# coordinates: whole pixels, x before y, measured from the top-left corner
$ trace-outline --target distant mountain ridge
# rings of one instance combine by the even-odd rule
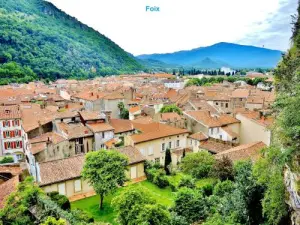
[[[167,64],[173,64],[188,67],[215,68],[219,68],[223,66],[228,66],[236,68],[274,68],[280,60],[282,56],[282,52],[278,50],[274,50],[252,46],[236,44],[232,43],[222,42],[206,47],[201,47],[190,50],[178,51],[178,52],[162,54],[154,54],[142,55],[136,56],[140,59],[144,60],[148,59],[160,61]]]

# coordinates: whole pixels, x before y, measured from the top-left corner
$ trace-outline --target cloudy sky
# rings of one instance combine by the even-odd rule
[[[75,17],[82,22],[92,27],[108,37],[124,49],[134,55],[154,53],[164,53],[190,49],[211,45],[218,42],[228,42],[251,45],[274,49],[285,50],[290,46],[291,26],[291,15],[296,14],[297,0],[48,0],[67,13]],[[146,6],[158,6],[161,12],[146,12]]]

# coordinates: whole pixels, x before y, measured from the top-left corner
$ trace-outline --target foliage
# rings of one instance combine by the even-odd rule
[[[48,217],[45,222],[40,225],[65,225],[67,224],[65,220],[61,219],[56,220],[54,217]]]
[[[144,69],[134,58],[109,39],[91,28],[81,23],[74,18],[65,14],[50,3],[46,1],[36,0],[7,0],[5,1],[0,1],[0,40],[1,44],[0,49],[0,72],[1,84],[5,84],[11,82],[28,82],[38,78],[49,78],[52,80],[60,78],[91,78],[110,74],[133,73]]]
[[[85,163],[83,168],[82,175],[83,179],[87,180],[93,187],[96,193],[100,195],[100,199],[99,208],[102,209],[103,207],[103,199],[106,194],[114,192],[118,187],[123,185],[126,180],[126,176],[125,172],[127,164],[128,164],[128,160],[125,156],[118,152],[114,150],[109,151],[103,150],[91,152],[86,155]]]
[[[234,183],[232,181],[228,180],[222,182],[218,182],[214,188],[213,193],[215,195],[219,197],[225,197],[228,193],[232,193],[233,190],[234,192]]]
[[[182,161],[180,166],[183,172],[191,175],[195,178],[202,178],[207,177],[211,170],[214,164],[215,160],[214,158],[209,152],[205,151],[200,151],[202,152],[188,154]]]
[[[53,201],[57,203],[59,207],[60,206],[63,210],[70,210],[71,208],[70,202],[68,198],[64,195],[61,195],[57,192],[51,192],[47,194],[51,199]]]
[[[189,225],[189,224],[185,217],[177,215],[177,214],[173,212],[172,214],[171,212],[171,225]]]
[[[124,108],[121,112],[120,114],[120,118],[123,119],[129,119],[129,113],[128,109]]]
[[[190,224],[201,220],[206,218],[207,216],[208,210],[206,201],[201,191],[186,188],[182,188],[177,192],[175,200],[175,206],[171,209],[179,216],[181,216],[185,218]]]
[[[151,162],[150,161],[146,161],[145,166],[145,173],[149,181],[157,185],[158,187],[163,188],[167,187],[169,185],[169,181],[166,175],[166,173],[164,169],[162,168],[160,164]]]
[[[165,154],[165,158],[164,169],[166,173],[166,175],[170,175],[171,174],[170,169],[170,164],[172,163],[171,152],[169,148],[167,148]]]
[[[178,188],[186,187],[192,189],[194,189],[196,187],[195,180],[190,176],[183,176],[180,180],[178,186]]]
[[[151,196],[151,193],[147,192],[144,188],[138,188],[130,187],[125,191],[118,196],[114,198],[112,202],[118,214],[118,222],[122,225],[148,224],[159,225],[159,224],[168,225],[170,224],[170,216],[168,211],[161,205],[156,203]]]
[[[14,161],[13,157],[9,156],[7,156],[3,157],[0,161],[0,164],[13,163]]]
[[[166,105],[162,107],[160,111],[160,113],[165,113],[174,112],[180,114],[178,115],[182,115],[182,112],[180,108],[175,105]]]
[[[212,172],[213,176],[217,177],[218,178],[223,181],[228,179],[231,180],[232,180],[234,175],[233,174],[233,166],[232,162],[229,158],[225,156],[226,157],[219,158],[221,159],[216,159],[216,161],[213,167]]]

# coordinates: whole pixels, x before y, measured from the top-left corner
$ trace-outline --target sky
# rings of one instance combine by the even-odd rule
[[[251,45],[284,51],[288,49],[290,45],[292,15],[296,14],[297,0],[48,0],[60,9],[103,34],[116,43],[126,51],[135,55],[158,53],[166,53],[190,49],[207,46],[220,42],[228,42],[240,44]],[[151,12],[146,10],[146,6],[154,6],[159,7],[159,12],[155,11]]]

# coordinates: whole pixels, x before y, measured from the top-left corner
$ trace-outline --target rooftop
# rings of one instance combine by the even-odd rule
[[[92,124],[87,124],[88,127],[95,133],[99,132],[108,131],[114,130],[114,126],[113,128],[110,124],[106,123],[94,123]]]
[[[134,164],[145,161],[146,159],[140,152],[138,149],[132,146],[127,146],[116,149],[116,150],[123,154],[127,156],[129,160],[129,165]]]
[[[118,119],[112,119],[110,120],[110,124],[114,129],[114,131],[116,134],[130,131],[134,130],[134,127],[131,121],[130,120]]]

